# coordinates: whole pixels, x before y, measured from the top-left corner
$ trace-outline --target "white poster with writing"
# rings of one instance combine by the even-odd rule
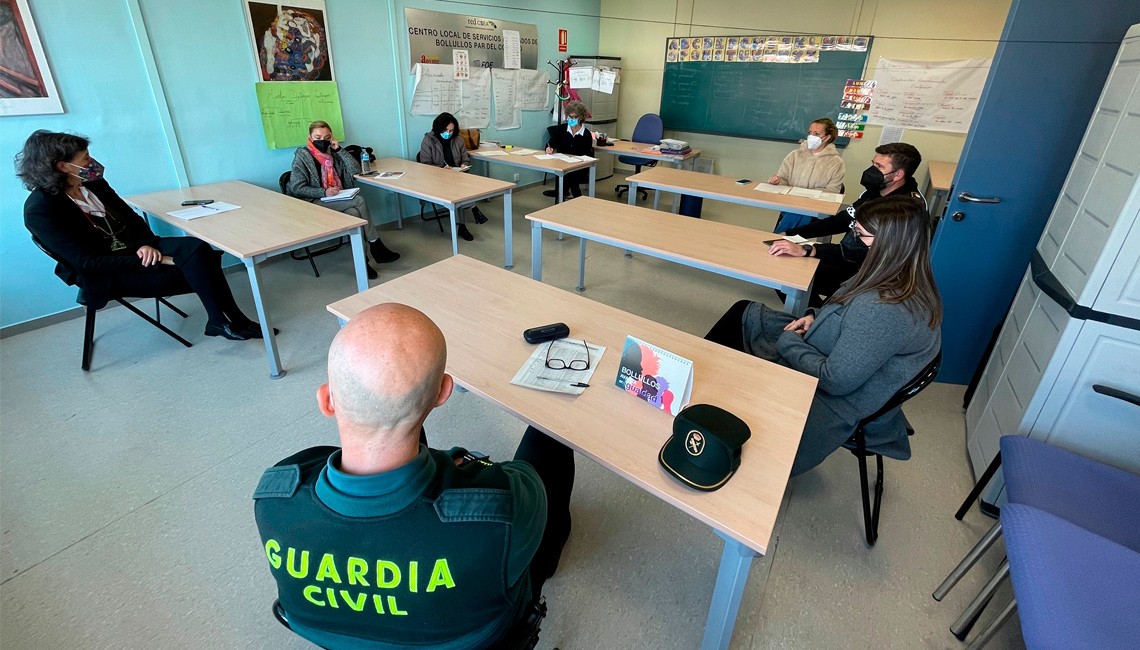
[[[472,69],[468,80],[455,80],[453,66],[441,64],[416,64],[411,106],[412,115],[435,116],[442,112],[449,112],[456,116],[462,128],[486,128],[490,126],[491,94],[490,71],[484,68]]]
[[[583,66],[575,66],[570,68],[569,74],[570,80],[570,88],[575,89],[588,89],[592,86],[594,75],[594,68]]]
[[[517,69],[521,68],[521,37],[518,31],[504,29],[502,33],[503,43],[503,67],[509,69]]]
[[[968,131],[988,74],[991,59],[968,59],[949,61],[908,61],[880,58],[876,69],[868,71],[867,75],[878,81],[867,123],[908,128],[964,133]]]
[[[459,82],[460,88],[460,109],[455,114],[461,128],[474,128],[481,129],[491,127],[491,81],[490,70],[485,68],[471,70],[470,79]]]
[[[518,71],[495,68],[490,71],[492,80],[494,104],[494,125],[496,130],[504,130],[521,128],[521,111],[517,106],[516,92]]]

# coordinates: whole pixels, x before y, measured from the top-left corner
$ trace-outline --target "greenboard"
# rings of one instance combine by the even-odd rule
[[[665,63],[660,113],[665,129],[669,130],[796,142],[804,138],[811,120],[825,116],[836,119],[847,79],[862,79],[870,49],[866,51],[822,51],[818,63],[781,63],[712,61]],[[847,138],[836,140],[836,146],[846,146]]]
[[[310,122],[322,120],[328,123],[334,136],[339,139],[344,137],[343,120],[336,81],[309,81],[281,82],[256,82],[256,93],[263,124],[267,147],[273,149],[302,146],[307,142]]]

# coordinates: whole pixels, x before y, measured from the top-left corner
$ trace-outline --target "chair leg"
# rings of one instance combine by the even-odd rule
[[[961,521],[969,508],[978,498],[981,492],[987,485],[1000,465],[1001,461],[1000,450],[983,473],[974,487],[967,496],[955,514],[957,520]]]
[[[966,555],[932,594],[933,599],[940,602],[993,544],[1001,534],[1001,525],[1000,521],[993,525],[990,529]]]
[[[188,314],[164,298],[157,298],[156,300],[160,303],[167,306],[171,311],[173,311],[180,316],[184,318],[188,318]]]
[[[181,343],[186,347],[193,347],[191,343],[179,335],[157,321],[127,301],[116,297],[116,301],[137,315],[150,323],[168,335]],[[93,333],[94,318],[90,320],[92,333]]]
[[[971,643],[966,650],[981,650],[993,637],[1000,628],[1006,623],[1016,610],[1016,600],[1012,600],[1003,610],[994,621],[989,624]]]
[[[310,264],[315,277],[319,278],[320,276],[318,269],[311,251],[309,247],[305,247],[304,249],[308,260]]]
[[[875,537],[872,530],[872,516],[871,511],[869,489],[867,481],[867,462],[865,453],[858,453],[861,494],[865,534],[868,545],[873,546],[875,542]]]
[[[85,324],[81,368],[85,371],[89,371],[93,352],[93,341],[95,326],[95,321],[97,310],[89,306],[86,307]]]
[[[883,458],[881,454],[875,454],[877,469],[877,475],[875,487],[875,494],[874,503],[872,511],[871,531],[873,536],[871,540],[872,545],[877,541],[879,521],[881,509],[881,500],[883,492],[884,466]]]
[[[1008,577],[1010,572],[1008,559],[1005,559],[995,574],[951,626],[950,630],[958,640],[964,640],[986,606],[1002,582]]]

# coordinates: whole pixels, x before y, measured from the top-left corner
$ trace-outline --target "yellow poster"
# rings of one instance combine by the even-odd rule
[[[256,82],[256,91],[268,148],[275,149],[302,146],[307,140],[309,123],[318,120],[327,121],[336,139],[343,139],[344,132],[340,101],[336,82],[322,81],[318,82]]]

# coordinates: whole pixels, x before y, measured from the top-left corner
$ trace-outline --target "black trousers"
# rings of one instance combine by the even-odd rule
[[[588,169],[584,169],[568,173],[564,176],[564,188],[575,198],[582,196],[581,184],[588,184],[589,178],[589,173]]]
[[[737,302],[725,312],[704,337],[705,339],[739,351],[744,351],[743,330],[743,317],[746,310],[752,301],[742,300]]]
[[[528,427],[516,451],[514,459],[525,461],[532,465],[541,479],[545,488],[548,506],[547,521],[543,536],[530,567],[533,594],[536,599],[540,595],[543,583],[555,573],[565,544],[570,534],[571,522],[569,507],[575,473],[573,452],[570,448],[546,435],[534,427]]]
[[[221,325],[227,322],[242,324],[249,322],[236,303],[221,267],[220,254],[204,242],[192,237],[164,237],[159,239],[158,249],[164,254],[172,257],[174,265],[158,264],[135,271],[114,273],[111,277],[110,290],[112,294],[129,297],[159,297],[193,292],[199,297],[207,314],[208,322],[213,325]]]

